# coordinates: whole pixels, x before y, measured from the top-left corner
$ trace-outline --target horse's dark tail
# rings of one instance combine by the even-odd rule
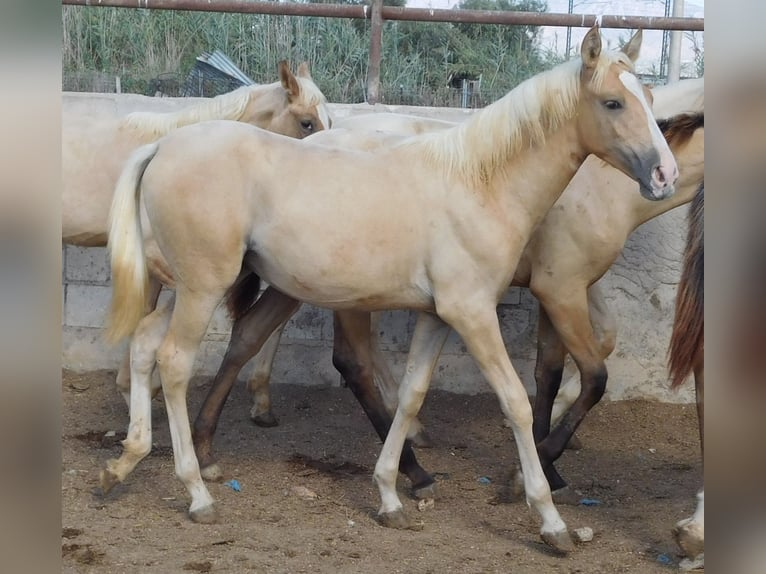
[[[688,214],[689,226],[682,273],[677,293],[674,323],[669,348],[669,368],[672,389],[678,387],[691,373],[704,348],[704,181],[692,201]]]
[[[253,304],[257,298],[260,290],[260,277],[248,270],[243,266],[243,268],[234,284],[230,287],[225,296],[228,313],[232,320],[237,320],[245,314]]]

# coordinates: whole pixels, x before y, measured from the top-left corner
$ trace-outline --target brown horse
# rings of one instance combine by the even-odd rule
[[[109,461],[101,476],[104,491],[123,479],[151,449],[150,374],[155,360],[159,367],[174,447],[176,472],[192,497],[190,516],[205,523],[217,519],[212,500],[200,476],[188,422],[186,392],[196,353],[214,309],[242,275],[254,273],[279,290],[269,304],[273,308],[281,297],[287,310],[299,300],[352,313],[404,307],[419,311],[398,408],[374,471],[382,502],[379,517],[390,526],[410,526],[395,488],[397,468],[409,424],[422,404],[435,363],[451,327],[459,333],[500,399],[501,407],[512,423],[524,476],[527,501],[542,517],[541,537],[555,548],[568,551],[572,541],[552,499],[534,444],[530,403],[504,348],[495,309],[510,280],[530,234],[591,152],[638,180],[640,193],[653,201],[671,196],[678,173],[675,160],[658,128],[633,67],[641,42],[640,31],[622,51],[602,52],[599,29],[594,26],[582,42],[581,57],[525,81],[505,97],[455,128],[412,137],[398,144],[366,152],[334,149],[297,141],[235,122],[210,122],[180,128],[157,143],[140,148],[128,162],[115,190],[110,235],[114,295],[109,317],[112,338],[140,333],[148,349],[131,358],[131,423],[121,459]],[[146,238],[155,239],[165,267],[176,280],[173,312],[159,311],[146,316]],[[141,222],[139,203],[144,204],[150,230]]]
[[[306,63],[300,64],[295,76],[283,60],[278,67],[280,81],[265,85],[247,86],[171,113],[135,112],[121,118],[97,118],[80,114],[65,114],[62,120],[62,239],[64,243],[83,246],[105,246],[107,242],[108,218],[114,188],[123,165],[133,151],[142,145],[156,141],[179,127],[213,119],[228,119],[252,124],[297,139],[330,127],[331,121],[324,96],[312,79]],[[117,386],[129,404],[129,355],[127,352],[117,375]],[[153,308],[160,291],[160,279],[152,279],[149,306]]]
[[[701,185],[693,200],[688,213],[689,226],[682,273],[678,288],[673,329],[669,349],[669,366],[672,387],[676,388],[684,382],[690,374],[694,375],[701,447],[704,458],[704,185]],[[673,531],[676,540],[686,557],[681,566],[686,569],[699,568],[704,564],[704,488],[697,494],[698,504],[694,515],[678,522]]]

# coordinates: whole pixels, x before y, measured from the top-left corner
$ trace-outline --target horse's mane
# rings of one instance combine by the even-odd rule
[[[669,370],[672,388],[679,386],[693,370],[697,360],[704,349],[704,181],[700,186],[691,203],[688,216],[689,226],[682,273],[677,292],[674,323],[669,348]]]
[[[148,132],[157,137],[161,137],[182,126],[210,120],[240,120],[244,115],[248,105],[255,96],[273,92],[281,94],[286,93],[280,82],[276,82],[272,84],[243,86],[232,91],[184,108],[175,112],[134,112],[126,116],[124,121],[126,125],[134,129]],[[306,106],[319,105],[326,103],[325,96],[311,79],[296,76],[300,89],[300,99]]]
[[[428,161],[442,166],[473,184],[480,184],[507,159],[518,152],[523,146],[535,146],[545,141],[546,135],[554,131],[574,115],[579,98],[579,77],[582,63],[580,58],[576,58],[524,81],[502,98],[477,113],[454,128],[411,138],[400,145],[421,151]],[[600,85],[610,64],[620,62],[633,72],[633,64],[623,52],[602,52],[591,82],[596,88]]]
[[[682,113],[674,116],[667,119],[657,120],[658,126],[669,145],[680,145],[689,140],[697,129],[704,128],[704,111],[697,113]]]
[[[656,119],[661,120],[682,113],[696,113],[704,110],[704,78],[678,80],[669,84],[655,86],[652,90],[653,98],[652,110]]]
[[[172,112],[134,112],[127,115],[124,121],[126,125],[134,129],[149,132],[156,136],[164,136],[173,130],[183,126],[210,120],[237,120],[242,117],[253,94],[265,91],[281,84],[275,83],[266,85],[244,86],[229,92],[186,107],[178,111]]]

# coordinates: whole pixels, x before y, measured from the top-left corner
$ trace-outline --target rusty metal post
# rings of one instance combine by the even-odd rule
[[[372,105],[378,103],[380,96],[380,75],[382,52],[382,36],[383,20],[382,16],[383,0],[372,0],[370,39],[370,46],[368,67],[367,88],[367,102]]]

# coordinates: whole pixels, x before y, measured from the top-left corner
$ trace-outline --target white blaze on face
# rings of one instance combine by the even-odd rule
[[[675,160],[657,124],[654,116],[645,97],[643,89],[637,77],[633,74],[627,71],[620,72],[619,78],[628,91],[634,95],[642,105],[647,121],[648,128],[652,138],[652,142],[655,148],[659,151],[660,159],[663,167],[670,168],[670,173],[674,173]]]

